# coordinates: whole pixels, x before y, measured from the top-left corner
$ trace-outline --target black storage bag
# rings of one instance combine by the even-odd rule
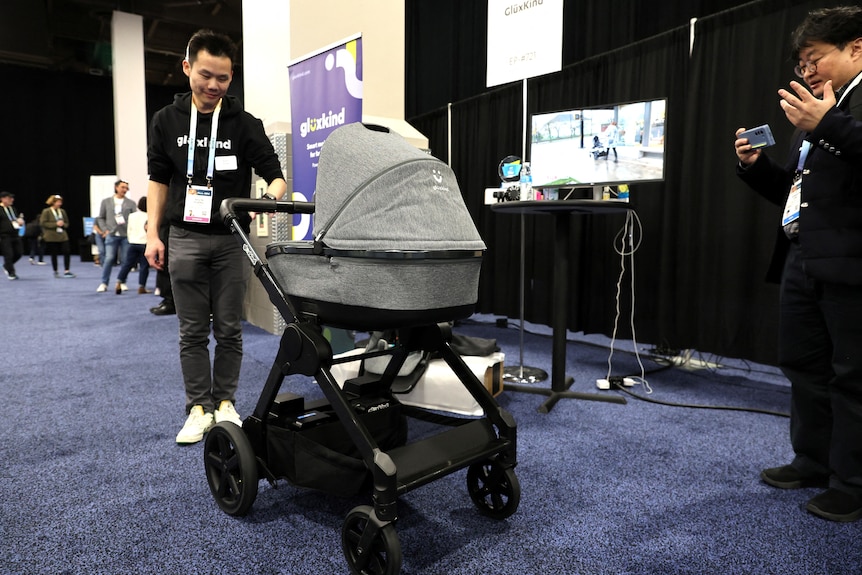
[[[306,429],[297,430],[275,426],[268,426],[267,444],[269,469],[278,477],[285,477],[294,485],[318,490],[338,496],[352,496],[369,487],[372,476],[342,424],[331,411],[331,420]],[[390,400],[388,408],[358,414],[359,419],[366,427],[381,449],[385,451],[405,444],[407,437],[407,421],[401,410],[401,406],[396,400]]]

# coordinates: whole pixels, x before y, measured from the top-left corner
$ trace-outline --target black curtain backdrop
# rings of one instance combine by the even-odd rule
[[[485,69],[487,38],[487,0],[410,0],[405,2],[407,52],[406,71],[405,109],[407,118],[422,115],[452,102],[458,102],[485,92]],[[562,52],[562,66],[567,66],[688,24],[692,17],[700,18],[746,4],[748,0],[677,0],[622,2],[604,2],[577,0],[565,0],[563,11],[564,34]]]
[[[64,207],[71,218],[70,237],[77,238],[82,235],[82,217],[89,215],[89,178],[91,174],[114,174],[113,98],[111,78],[71,73],[55,73],[44,70],[5,65],[0,67],[0,74],[4,79],[4,89],[0,91],[0,107],[3,111],[3,136],[0,146],[0,188],[16,194],[15,206],[25,214],[28,221],[37,216],[46,206],[45,201],[50,194],[59,194],[64,197]],[[78,245],[72,245],[72,253],[78,253]]]
[[[788,46],[789,34],[809,10],[838,3],[766,0],[748,3],[697,19],[695,43],[692,49],[688,23],[569,65],[558,73],[528,80],[527,113],[667,97],[666,149],[666,181],[632,186],[631,204],[643,224],[643,241],[635,258],[635,334],[640,341],[772,363],[776,360],[777,320],[777,287],[763,282],[780,214],[735,178],[734,132],[736,128],[771,123],[779,143],[772,151],[783,158],[792,129],[778,106],[777,90],[793,78]],[[519,318],[520,216],[494,214],[483,204],[484,188],[498,185],[497,164],[507,154],[521,155],[523,101],[522,84],[514,83],[451,104],[452,152],[449,159],[444,130],[449,115],[444,107],[409,120],[430,139],[433,154],[452,163],[466,200],[489,249],[481,274],[479,309],[483,312]],[[625,218],[616,216],[572,216],[569,329],[612,335],[620,260],[612,244]],[[547,215],[524,217],[525,254],[525,320],[545,324],[551,323],[552,221]],[[632,337],[629,324],[631,274],[626,272],[623,281],[619,337]],[[647,28],[662,19],[623,9],[619,37],[637,34],[630,18],[642,18]],[[567,18],[573,9],[591,22],[605,21],[597,4],[566,2]],[[484,80],[484,60],[472,66],[475,76]],[[470,66],[466,59],[454,55],[462,68]],[[577,53],[567,39],[568,53]]]
[[[75,240],[83,239],[82,217],[90,216],[90,176],[116,174],[113,111],[113,78],[0,64],[0,73],[4,80],[4,89],[0,91],[0,108],[3,112],[3,137],[0,141],[0,190],[8,190],[16,195],[16,207],[24,213],[28,221],[40,213],[49,194],[61,194],[71,221],[72,253],[78,253],[79,247]],[[146,85],[147,125],[156,111],[173,101],[174,94],[183,90],[176,87]],[[243,88],[242,73],[236,72],[229,92],[241,97]],[[147,182],[130,182],[136,197],[146,194]]]

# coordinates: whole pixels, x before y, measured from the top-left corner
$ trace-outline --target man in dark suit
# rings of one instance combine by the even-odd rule
[[[761,477],[767,484],[780,488],[822,487],[827,489],[807,502],[807,511],[833,521],[854,521],[862,518],[862,86],[862,7],[849,6],[812,11],[793,34],[793,58],[799,62],[795,72],[809,88],[792,81],[789,90],[779,90],[780,104],[788,120],[797,128],[790,158],[782,167],[738,134],[735,142],[739,177],[766,198],[784,208],[770,277],[781,279],[779,363],[792,385],[790,435],[795,457],[788,465],[762,470]]]
[[[4,259],[4,270],[9,280],[17,280],[14,264],[23,256],[23,244],[19,230],[25,227],[25,222],[22,215],[14,209],[14,195],[7,191],[1,191],[0,196],[0,246]]]

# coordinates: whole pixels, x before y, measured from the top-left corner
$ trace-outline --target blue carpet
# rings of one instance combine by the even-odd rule
[[[50,267],[19,265],[20,281],[0,283],[3,306],[3,365],[0,376],[4,402],[0,462],[0,574],[347,574],[340,546],[341,523],[352,506],[370,503],[366,494],[344,500],[280,483],[276,489],[264,482],[249,516],[238,520],[221,512],[210,495],[202,465],[203,444],[179,448],[173,439],[184,419],[175,317],[155,317],[147,311],[160,300],[151,295],[96,293],[99,268],[72,260],[77,279],[53,279]],[[548,415],[536,413],[541,396],[506,392],[498,400],[517,420],[521,504],[514,516],[500,522],[479,516],[468,496],[463,471],[410,492],[400,499],[398,529],[405,575],[444,574],[859,574],[862,570],[862,522],[836,525],[805,513],[804,504],[817,490],[780,491],[758,481],[759,469],[789,461],[788,419],[755,411],[698,409],[655,404],[628,397],[627,405],[563,399]],[[789,410],[789,388],[774,371],[727,360],[733,366],[707,372],[665,368],[645,359],[652,399],[673,404],[724,406],[772,412]],[[279,338],[247,325],[238,410],[247,415],[256,401],[276,351]],[[583,339],[568,345],[567,369],[577,391],[595,392],[595,380],[607,374],[608,348]],[[519,357],[519,331],[497,328],[480,317],[457,326],[459,333],[496,338],[512,364]],[[525,336],[525,364],[550,370],[550,338],[531,329]],[[618,351],[614,356],[614,375],[639,374],[633,355]],[[308,395],[320,395],[310,378],[291,377],[290,388]],[[631,391],[645,396],[641,385]]]

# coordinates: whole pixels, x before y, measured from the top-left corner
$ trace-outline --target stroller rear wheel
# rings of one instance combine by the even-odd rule
[[[252,447],[242,428],[230,422],[222,422],[212,427],[207,435],[204,450],[204,461],[208,483],[216,502],[223,511],[232,516],[243,516],[248,513],[257,495],[258,485],[257,461]]]
[[[354,575],[396,575],[400,572],[402,560],[401,546],[394,526],[390,523],[380,525],[373,517],[373,507],[366,505],[354,508],[348,515],[342,527],[342,548],[351,570]],[[370,540],[364,542],[363,537]]]
[[[488,461],[481,463],[473,464],[468,468],[467,477],[468,493],[481,514],[497,519],[504,519],[514,514],[519,505],[521,490],[519,482],[512,468],[504,468],[495,461]]]

